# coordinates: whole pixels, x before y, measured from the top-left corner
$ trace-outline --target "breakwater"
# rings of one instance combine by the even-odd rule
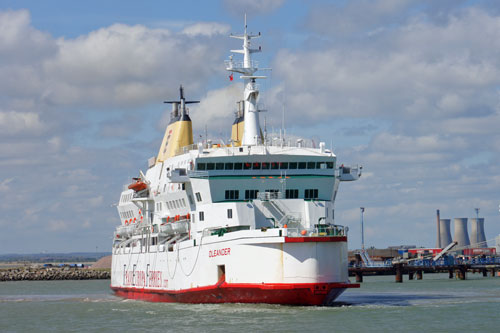
[[[17,268],[13,268],[0,270],[0,281],[13,281],[36,280],[80,280],[103,279],[110,279],[111,274],[109,270],[81,268],[57,267],[19,267]]]

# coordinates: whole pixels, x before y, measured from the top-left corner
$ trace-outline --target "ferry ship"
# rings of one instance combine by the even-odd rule
[[[161,302],[206,303],[222,303],[226,302],[307,305],[329,305],[346,289],[360,286],[349,282],[347,255],[347,228],[334,222],[334,203],[340,182],[357,180],[361,175],[362,166],[338,166],[335,154],[322,141],[316,148],[301,139],[292,141],[284,139],[270,140],[264,135],[259,122],[259,87],[256,81],[267,77],[256,74],[259,65],[250,57],[261,48],[251,48],[250,41],[262,35],[247,33],[246,18],[244,34],[229,36],[243,41],[243,48],[230,52],[243,55],[243,61],[235,61],[231,55],[225,63],[227,71],[244,81],[243,98],[238,102],[229,143],[206,141],[194,144],[188,105],[199,101],[187,101],[181,85],[179,100],[164,102],[172,105],[170,120],[157,156],[148,160],[148,169],[124,186],[117,207],[121,223],[116,229],[113,242],[111,287],[115,294],[127,298]]]

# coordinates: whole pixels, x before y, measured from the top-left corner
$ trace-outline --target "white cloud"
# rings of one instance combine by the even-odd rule
[[[240,83],[234,83],[220,89],[218,89],[209,91],[206,96],[201,98],[201,103],[197,106],[192,108],[191,117],[193,121],[193,129],[200,134],[204,133],[205,126],[214,133],[221,133],[226,134],[231,132],[231,126],[234,119],[234,113],[237,107],[236,102],[243,98],[243,85]],[[222,136],[227,138],[227,135]]]
[[[215,22],[201,22],[197,23],[187,26],[181,32],[189,36],[199,36],[197,35],[206,36],[210,36],[222,34],[229,34],[230,28],[228,25]]]
[[[0,111],[0,136],[10,135],[29,134],[27,135],[35,134],[39,133],[45,129],[46,127],[42,122],[39,117],[39,115],[33,112],[24,112],[8,111],[4,112]]]

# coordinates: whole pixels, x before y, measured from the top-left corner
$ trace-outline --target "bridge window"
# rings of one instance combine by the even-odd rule
[[[278,189],[268,189],[264,191],[267,193],[269,193],[269,198],[272,199],[278,199],[278,195],[279,191]]]
[[[307,169],[315,169],[316,167],[316,163],[314,162],[307,162]]]
[[[288,169],[288,164],[290,163],[286,162],[281,162],[280,165],[280,169]]]
[[[204,213],[205,212],[201,211],[199,213],[199,221],[204,221]]]
[[[306,169],[307,164],[305,163],[307,162],[299,162],[298,165],[298,169]]]
[[[299,192],[299,190],[297,189],[286,189],[285,193],[285,197],[288,199],[294,199],[298,198]]]
[[[279,163],[277,162],[271,162],[271,169],[278,169],[279,167]]]
[[[206,171],[207,170],[214,170],[215,168],[215,164],[213,163],[207,163]]]
[[[198,202],[201,202],[202,200],[200,192],[197,192],[195,193],[196,199]]]
[[[228,219],[232,219],[233,215],[232,213],[232,209],[227,209],[227,215]]]
[[[233,170],[233,163],[225,163],[225,170]]]
[[[239,198],[239,190],[226,190],[225,193],[225,199],[228,200],[238,200]]]
[[[248,162],[245,162],[243,165],[243,169],[246,170],[251,169],[252,163]]]
[[[197,163],[197,170],[206,170],[206,164],[204,163]]]
[[[258,190],[245,190],[245,199],[248,200],[255,199],[257,198]]]
[[[290,162],[289,165],[289,169],[297,169],[297,162]]]
[[[242,170],[243,166],[243,164],[241,163],[234,163],[234,170]]]
[[[328,162],[326,163],[327,165],[328,170],[329,169],[333,169],[334,165],[334,163],[332,162]]]
[[[327,167],[325,162],[317,162],[316,164],[316,168],[319,169],[326,169]]]
[[[261,166],[261,163],[257,162],[254,162],[252,165],[252,169],[256,170],[260,170]]]
[[[305,192],[304,199],[317,199],[318,197],[318,189],[305,189]]]
[[[216,170],[224,170],[224,163],[216,163]]]
[[[261,166],[263,170],[265,170],[269,169],[270,165],[268,162],[262,162]]]

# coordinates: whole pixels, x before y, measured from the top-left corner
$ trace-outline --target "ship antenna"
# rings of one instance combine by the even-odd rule
[[[259,120],[259,110],[257,106],[257,102],[259,95],[259,88],[256,83],[256,79],[263,79],[267,76],[258,76],[254,74],[258,69],[257,63],[251,60],[252,53],[261,52],[261,47],[254,49],[250,47],[250,39],[261,37],[261,33],[255,34],[249,34],[247,27],[247,18],[245,12],[244,19],[244,33],[240,35],[229,34],[231,38],[239,39],[243,41],[242,49],[230,50],[233,53],[243,54],[243,62],[236,62],[230,57],[226,64],[226,70],[235,73],[241,74],[240,78],[244,80],[244,91],[243,95],[244,109],[244,128],[242,141],[242,145],[256,145],[263,140]],[[232,73],[230,77],[232,78]]]

